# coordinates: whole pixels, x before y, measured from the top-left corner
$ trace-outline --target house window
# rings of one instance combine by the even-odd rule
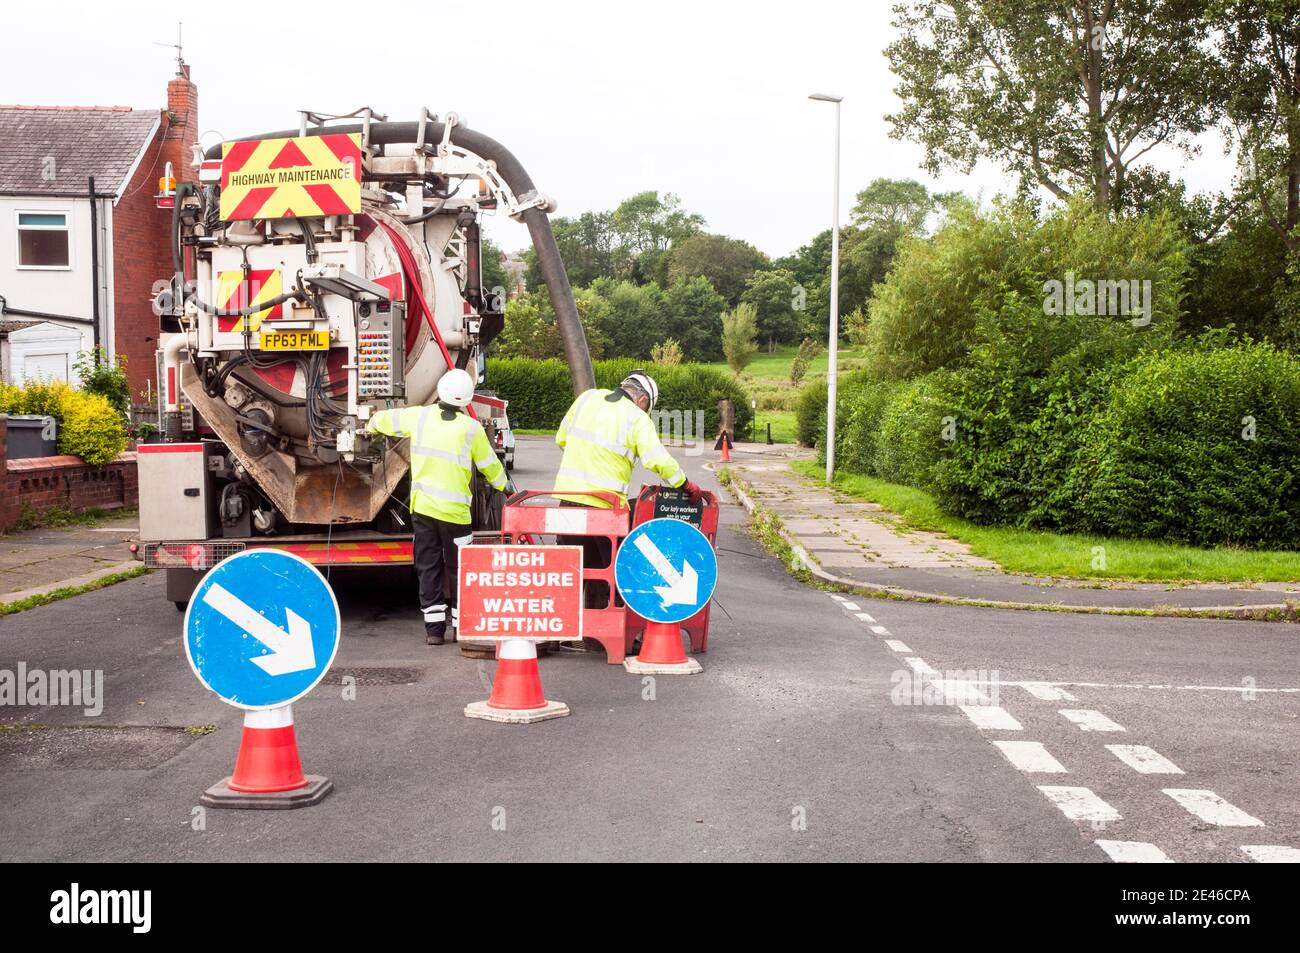
[[[21,212],[17,213],[18,223],[18,265],[22,268],[48,268],[65,269],[70,267],[70,250],[68,216],[62,212]]]

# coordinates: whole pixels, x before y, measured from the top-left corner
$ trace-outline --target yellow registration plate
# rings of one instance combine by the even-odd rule
[[[260,349],[265,350],[327,350],[329,346],[329,333],[325,331],[261,331],[260,336]]]

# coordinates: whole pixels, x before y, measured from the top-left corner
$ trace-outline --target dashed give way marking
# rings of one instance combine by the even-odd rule
[[[1142,774],[1183,774],[1184,772],[1169,760],[1149,747],[1138,745],[1121,745],[1113,744],[1104,746],[1127,765]]]
[[[1104,822],[1122,820],[1120,813],[1087,788],[1081,787],[1039,785],[1039,790],[1055,804],[1068,819],[1079,821],[1095,821]]]
[[[1218,826],[1264,826],[1263,822],[1231,804],[1210,790],[1182,789],[1163,789],[1165,793],[1186,810],[1203,821]]]
[[[967,706],[960,706],[961,711],[965,714],[976,727],[982,730],[1003,730],[1018,731],[1022,730],[1022,726],[1013,716],[1000,706]]]
[[[1091,710],[1060,710],[1060,714],[1079,727],[1082,731],[1109,732],[1124,732],[1124,728],[1097,711]]]
[[[885,643],[892,651],[902,653],[910,653],[911,649],[904,643],[896,639],[886,639]]]
[[[1155,845],[1147,842],[1104,840],[1099,839],[1094,842],[1109,856],[1112,861],[1119,863],[1174,863],[1171,859]]]
[[[1241,846],[1241,848],[1254,862],[1265,863],[1300,863],[1300,849],[1286,846],[1256,845]]]
[[[1022,682],[1021,686],[1034,697],[1040,700],[1051,701],[1077,701],[1075,697],[1068,692],[1056,686],[1046,683]]]
[[[1003,754],[1012,765],[1022,771],[1029,773],[1067,773],[1065,767],[1047,751],[1042,743],[1030,741],[993,740],[992,742]]]

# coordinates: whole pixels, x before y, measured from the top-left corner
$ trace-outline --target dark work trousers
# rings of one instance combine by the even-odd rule
[[[420,604],[427,634],[444,637],[449,620],[454,627],[458,621],[456,603],[459,556],[459,546],[467,544],[472,538],[471,524],[454,524],[412,511],[414,530],[413,558],[418,577]]]

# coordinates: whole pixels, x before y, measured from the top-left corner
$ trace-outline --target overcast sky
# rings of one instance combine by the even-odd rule
[[[1012,187],[1000,169],[979,167],[969,176],[953,171],[934,182],[919,169],[920,147],[890,138],[884,116],[895,109],[894,79],[881,52],[892,36],[888,2],[661,0],[650,2],[396,2],[392,0],[178,4],[65,2],[6,4],[5,49],[0,58],[0,102],[48,105],[161,106],[176,52],[153,42],[175,43],[177,10],[184,10],[184,56],[198,85],[203,143],[295,126],[299,109],[344,113],[366,104],[394,119],[415,119],[424,104],[440,115],[453,111],[512,150],[564,215],[607,208],[641,189],[677,192],[686,208],[704,214],[709,230],[747,239],[772,256],[788,253],[830,223],[834,106],[806,100],[814,90],[843,94],[842,214],[853,204],[853,194],[876,177],[917,178],[933,186],[989,196]],[[1165,167],[1185,177],[1193,191],[1226,187],[1232,167],[1214,138],[1191,164],[1166,156]],[[527,230],[500,215],[488,223],[488,233],[509,250],[527,244]]]

